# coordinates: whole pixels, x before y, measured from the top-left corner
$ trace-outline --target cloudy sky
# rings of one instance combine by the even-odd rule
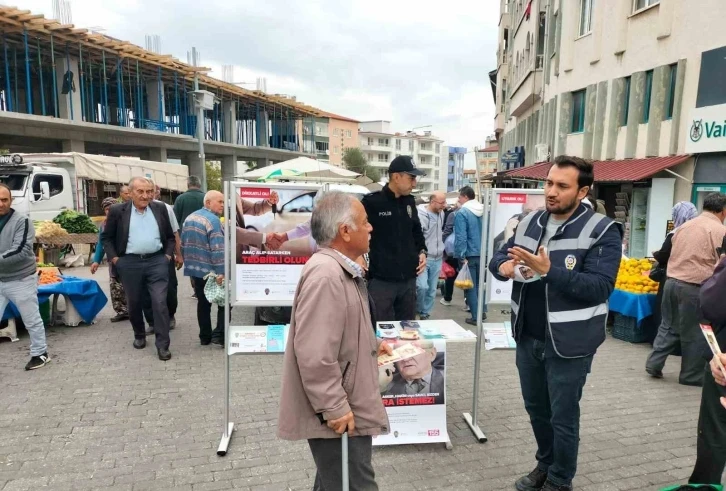
[[[143,46],[146,33],[161,36],[162,52],[186,61],[186,53],[195,45],[200,52],[202,64],[213,69],[212,76],[221,78],[221,64],[234,64],[235,82],[254,82],[257,77],[266,77],[268,92],[294,95],[307,104],[363,121],[381,119],[390,120],[395,132],[427,125],[449,145],[469,147],[484,145],[486,136],[492,133],[494,106],[487,72],[495,68],[495,61],[499,0],[406,1],[402,0],[203,0],[119,0],[112,2],[93,0],[71,0],[73,23],[80,27],[103,28],[105,34]],[[53,0],[0,0],[51,17]],[[473,164],[473,155],[467,155],[467,162]]]

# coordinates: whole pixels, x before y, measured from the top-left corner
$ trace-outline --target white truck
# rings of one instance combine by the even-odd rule
[[[183,192],[187,190],[188,167],[184,165],[163,163],[124,158],[75,153],[0,155],[0,181],[10,187],[13,200],[13,208],[28,215],[34,220],[51,220],[65,209],[70,209],[89,214],[98,214],[101,202],[110,188],[116,189],[116,185],[128,183],[132,177],[140,176],[150,178],[163,189],[175,192]]]

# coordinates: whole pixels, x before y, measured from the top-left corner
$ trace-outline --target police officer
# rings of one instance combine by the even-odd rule
[[[416,278],[426,267],[426,246],[414,199],[411,193],[415,187],[417,178],[426,174],[417,168],[411,156],[397,156],[389,166],[389,182],[382,190],[365,196],[362,201],[373,229],[370,246],[369,291],[375,305],[376,316],[379,321],[410,320],[415,319],[416,301]]]

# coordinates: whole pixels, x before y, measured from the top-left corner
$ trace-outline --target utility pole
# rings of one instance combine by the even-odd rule
[[[195,102],[197,109],[197,128],[198,150],[198,157],[201,163],[201,175],[202,189],[206,194],[207,188],[206,163],[205,157],[204,144],[205,129],[204,128],[204,110],[198,96],[197,91],[199,91],[199,76],[198,72],[195,72],[194,80]],[[192,63],[194,67],[199,67],[199,54],[194,46],[192,49]]]

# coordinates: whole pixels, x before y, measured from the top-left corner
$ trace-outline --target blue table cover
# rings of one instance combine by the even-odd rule
[[[639,323],[647,317],[651,316],[657,300],[657,296],[653,294],[637,294],[615,289],[611,295],[609,302],[610,311],[614,311],[626,316],[636,318]]]
[[[66,294],[85,323],[90,324],[107,303],[107,298],[103,291],[95,280],[84,279],[76,277],[61,275],[62,281],[54,284],[44,285],[39,285],[38,290],[38,300],[40,304],[47,302],[53,294]],[[19,317],[19,313],[11,302],[3,314],[2,320]]]

